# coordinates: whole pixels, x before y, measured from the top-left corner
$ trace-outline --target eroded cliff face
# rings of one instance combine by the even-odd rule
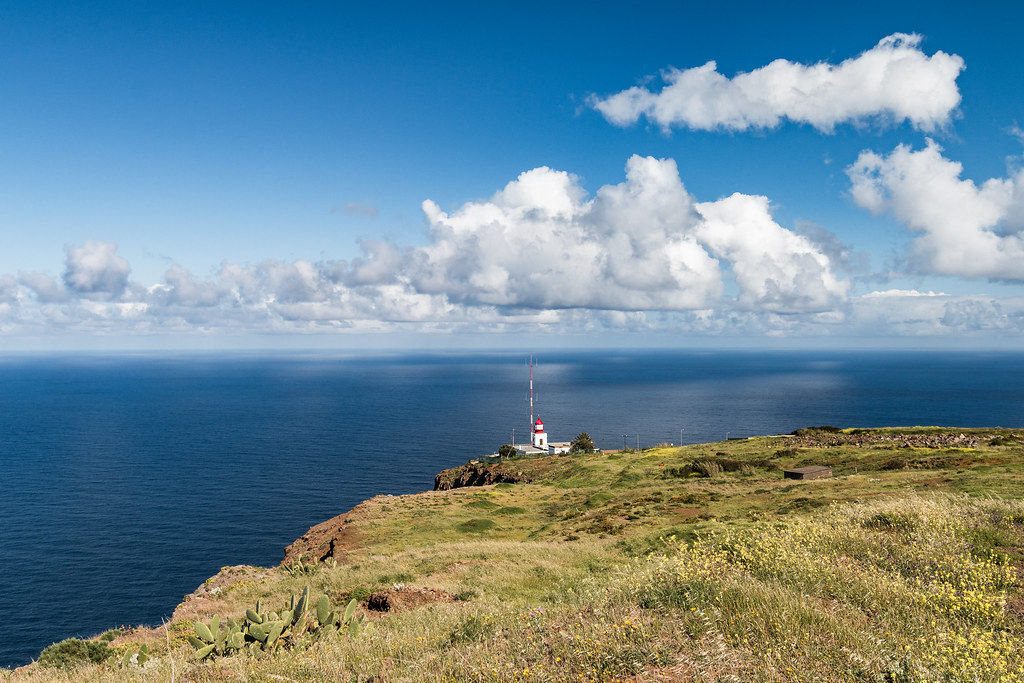
[[[384,514],[383,510],[402,497],[383,495],[365,501],[348,511],[313,527],[285,549],[282,565],[290,565],[297,562],[310,563],[330,561],[344,562],[347,554],[361,544],[360,522]],[[518,483],[532,481],[549,466],[543,459],[517,461],[488,464],[475,462],[442,471],[435,478],[434,491],[441,491],[470,486],[481,486],[500,483]]]
[[[348,511],[313,527],[286,548],[282,565],[290,565],[300,561],[304,563],[317,562],[324,562],[328,560],[343,561],[346,553],[359,544],[359,535],[356,524],[362,508],[369,500]]]
[[[457,467],[444,470],[435,476],[434,491],[443,490],[472,486],[482,486],[500,483],[519,483],[531,481],[533,477],[518,468],[512,463],[503,462],[494,464],[472,463]]]

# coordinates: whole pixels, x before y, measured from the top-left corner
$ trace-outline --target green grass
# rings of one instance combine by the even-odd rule
[[[967,434],[981,439],[977,448],[905,447],[891,443],[831,445],[837,436],[862,436],[864,431],[812,432],[810,437],[766,437],[647,451],[516,460],[515,466],[534,481],[369,500],[350,514],[360,540],[337,566],[317,565],[295,576],[279,568],[251,574],[201,604],[186,605],[167,631],[142,629],[117,637],[109,647],[121,654],[131,642],[148,642],[153,657],[144,669],[117,669],[113,663],[74,660],[68,669],[32,667],[27,675],[42,679],[168,679],[171,675],[206,681],[231,677],[259,680],[379,677],[386,680],[616,680],[620,679],[711,680],[731,675],[742,680],[1021,680],[1024,543],[1024,439],[1010,430],[948,430],[923,428],[873,430],[868,436]],[[362,635],[313,644],[274,656],[238,655],[207,664],[188,660],[189,616],[238,615],[259,598],[277,604],[306,585],[340,603],[396,584],[439,589],[458,599],[374,617]],[[834,478],[799,482],[782,479],[781,468],[810,464],[832,465]]]

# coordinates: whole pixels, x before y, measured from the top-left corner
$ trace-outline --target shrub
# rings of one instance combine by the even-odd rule
[[[798,511],[815,509],[827,505],[827,501],[805,497],[798,497],[785,503],[778,510],[779,514],[787,514]]]
[[[516,456],[518,452],[513,445],[508,444],[504,444],[499,447],[498,454],[502,458],[508,458]]]
[[[494,629],[493,621],[489,618],[480,616],[475,614],[471,614],[462,618],[449,634],[448,641],[450,645],[454,645],[481,640],[492,633]]]
[[[465,505],[468,507],[488,510],[500,507],[499,504],[489,500],[483,499],[479,499],[470,502]]]
[[[669,502],[691,505],[706,505],[711,499],[710,495],[707,492],[699,491],[697,492],[691,492],[673,499]]]
[[[910,467],[910,463],[908,459],[900,456],[895,456],[883,462],[879,465],[879,469],[886,471],[892,471],[906,469]]]
[[[38,665],[49,668],[71,668],[84,663],[101,663],[113,654],[107,647],[107,641],[90,641],[74,638],[70,638],[48,646],[42,651],[38,660]]]
[[[341,594],[340,599],[341,602],[347,602],[354,599],[360,602],[365,602],[372,594],[374,590],[365,586],[358,586]],[[382,581],[382,583],[397,583],[392,581]],[[393,577],[382,576],[377,580]],[[404,580],[412,580],[411,576],[404,574],[410,578]]]
[[[802,428],[794,430],[791,434],[798,436],[811,435],[818,433],[838,433],[842,432],[842,429],[831,425],[823,425],[819,426]]]
[[[484,518],[476,518],[465,521],[457,526],[458,530],[465,533],[472,533],[485,531],[492,528],[496,525],[492,520]]]
[[[377,577],[377,583],[384,585],[404,584],[410,582],[414,579],[413,575],[407,572],[398,572],[393,574],[384,574]]]
[[[917,526],[917,520],[906,514],[900,512],[885,511],[874,514],[862,521],[862,525],[866,528],[882,530],[895,530],[908,532],[914,530]]]
[[[692,476],[706,477],[717,476],[725,472],[739,472],[746,475],[753,474],[754,468],[760,468],[768,470],[777,470],[778,466],[772,461],[764,459],[738,460],[724,457],[707,457],[700,461],[692,462],[682,466],[665,468],[662,475],[667,478],[686,478]]]
[[[693,467],[695,472],[704,477],[714,477],[719,476],[724,472],[722,465],[717,462],[711,461],[702,461],[694,463]]]

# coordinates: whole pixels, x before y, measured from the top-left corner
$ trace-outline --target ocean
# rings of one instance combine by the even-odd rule
[[[284,547],[310,527],[380,493],[401,494],[430,489],[436,472],[497,449],[515,430],[519,441],[528,431],[527,366],[522,355],[399,355],[367,357],[299,353],[275,355],[12,356],[0,360],[0,613],[5,615],[5,637],[0,640],[0,667],[26,664],[46,645],[70,636],[89,636],[116,625],[160,624],[187,593],[226,564],[276,565]],[[1019,426],[1024,425],[1024,354],[985,352],[614,352],[540,354],[535,372],[537,408],[552,441],[567,441],[585,430],[604,448],[680,441],[689,443],[788,431],[808,425],[868,426],[893,425]]]

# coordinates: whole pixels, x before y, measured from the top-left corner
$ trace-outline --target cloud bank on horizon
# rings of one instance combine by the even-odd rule
[[[349,262],[268,261],[255,265],[224,263],[214,279],[201,279],[176,264],[166,271],[163,281],[148,286],[129,282],[131,267],[111,243],[91,241],[66,248],[65,272],[61,281],[42,272],[3,278],[6,326],[41,324],[73,325],[132,319],[150,324],[245,325],[273,319],[292,327],[381,322],[502,322],[555,320],[559,312],[679,312],[719,308],[764,314],[812,314],[831,310],[845,301],[850,283],[837,274],[827,255],[809,239],[774,222],[767,197],[735,194],[713,202],[697,202],[686,190],[673,160],[634,156],[627,161],[625,182],[601,187],[591,198],[573,174],[542,167],[525,172],[486,201],[468,202],[449,214],[429,199],[422,204],[428,227],[426,245],[403,246],[381,241],[363,242],[363,256]],[[725,293],[730,280],[736,295]]]
[[[961,99],[956,81],[964,66],[963,58],[939,51],[929,57],[920,49],[921,35],[896,33],[882,39],[876,46],[837,65],[820,62],[809,65],[778,59],[762,67],[729,78],[719,72],[715,61],[687,69],[669,68],[660,75],[664,85],[658,92],[638,85],[605,97],[591,95],[588,103],[614,125],[627,126],[645,118],[666,130],[675,127],[703,130],[740,131],[777,128],[783,121],[808,124],[823,132],[830,132],[839,124],[877,120],[893,123],[908,122],[920,130],[931,131],[947,126]]]
[[[7,334],[61,329],[69,332],[259,332],[387,331],[411,327],[420,330],[643,330],[690,334],[860,334],[884,328],[899,334],[1024,330],[1024,301],[891,289],[851,297],[851,282],[820,235],[817,241],[778,224],[766,197],[738,193],[714,201],[698,202],[685,189],[674,160],[632,156],[626,164],[626,179],[589,195],[574,174],[542,167],[523,173],[485,201],[471,201],[448,213],[430,199],[423,202],[428,243],[410,247],[383,241],[362,242],[363,256],[350,261],[265,261],[254,265],[223,262],[215,275],[205,279],[173,264],[161,281],[150,285],[130,281],[131,266],[110,242],[89,241],[66,248],[65,268],[61,279],[39,272],[0,276],[0,329]],[[915,181],[900,169],[908,156],[927,155],[926,165],[938,163],[955,180],[960,168],[940,158],[935,144],[918,153],[900,147],[885,159],[867,151],[849,170],[857,202],[875,211],[900,206],[900,216],[913,214],[917,203],[901,200],[899,192],[912,196]],[[979,190],[968,183],[967,196],[983,195],[992,182],[1006,193],[1006,182],[990,181]],[[892,176],[910,183],[909,191],[885,180]],[[1005,200],[999,205],[1007,216],[1016,211]],[[899,168],[885,173],[886,162]]]
[[[851,268],[850,249],[825,228],[779,225],[767,196],[738,193],[701,202],[686,189],[674,159],[630,156],[623,181],[588,192],[574,173],[542,166],[524,172],[489,197],[446,210],[430,199],[421,203],[426,226],[424,244],[412,245],[374,239],[360,241],[362,255],[349,261],[268,260],[253,264],[226,262],[204,277],[173,263],[158,282],[134,282],[132,268],[113,243],[93,240],[67,247],[63,273],[25,272],[0,275],[0,333],[33,335],[56,331],[96,334],[439,331],[641,331],[683,335],[878,335],[1018,334],[1024,330],[1024,297],[961,295],[884,286],[887,277]],[[635,87],[590,103],[612,123],[625,126],[645,117],[665,129],[732,130],[771,129],[791,120],[828,133],[841,123],[904,122],[923,132],[948,126],[961,100],[956,81],[965,64],[958,55],[922,52],[917,34],[893,34],[862,54],[837,64],[797,64],[783,59],[727,79],[714,65],[666,72],[661,92]],[[977,184],[929,138],[921,150],[902,143],[886,154],[865,149],[846,169],[852,202],[873,214],[890,214],[911,236],[905,275],[934,275],[997,281],[1024,281],[1024,170]],[[373,203],[349,203],[344,212],[375,220],[379,213]],[[884,287],[864,292],[868,283]]]

